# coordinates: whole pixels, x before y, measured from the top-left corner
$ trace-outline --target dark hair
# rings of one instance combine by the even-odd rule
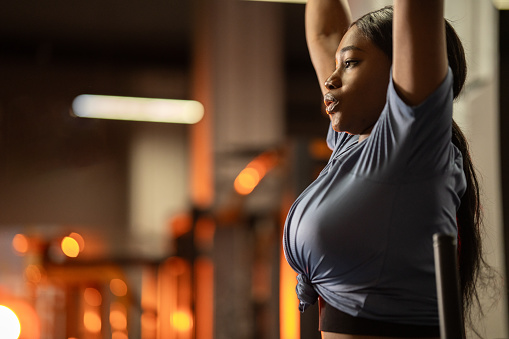
[[[467,181],[466,191],[462,197],[460,206],[457,212],[457,222],[460,242],[458,248],[459,274],[464,316],[469,319],[471,305],[474,301],[479,306],[479,298],[476,285],[482,267],[487,267],[482,254],[481,234],[480,230],[482,225],[481,216],[479,187],[474,167],[469,152],[467,140],[458,125],[453,120],[452,125],[452,142],[461,152],[463,156],[463,168]],[[392,60],[393,49],[392,36],[392,29],[393,9],[391,5],[367,14],[353,23],[357,28]],[[448,62],[453,74],[453,94],[454,100],[458,97],[465,83],[467,71],[465,53],[460,39],[449,21],[445,20]]]

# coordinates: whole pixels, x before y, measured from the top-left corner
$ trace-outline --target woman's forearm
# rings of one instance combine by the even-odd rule
[[[436,89],[443,80],[447,73],[447,52],[446,45],[443,0],[427,0],[423,1],[409,0],[394,0],[394,9],[393,36],[394,40],[393,61],[393,76],[396,87],[399,93],[408,104],[417,105]]]
[[[306,7],[305,23],[306,33],[306,38],[311,59],[316,72],[319,83],[323,93],[325,93],[324,83],[333,71],[335,67],[335,53],[341,39],[351,23],[351,15],[349,6],[347,0],[308,0]]]

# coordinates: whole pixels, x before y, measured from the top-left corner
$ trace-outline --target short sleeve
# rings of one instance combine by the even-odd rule
[[[357,165],[357,173],[366,174],[374,170],[381,171],[395,175],[407,174],[420,175],[424,174],[428,175],[435,171],[445,169],[450,162],[452,127],[452,107],[453,103],[452,88],[453,78],[451,69],[449,68],[446,78],[433,93],[418,106],[408,106],[396,92],[392,78],[392,71],[387,97],[386,105],[369,138]]]

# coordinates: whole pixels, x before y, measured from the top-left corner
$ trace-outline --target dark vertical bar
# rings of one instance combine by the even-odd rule
[[[465,338],[464,327],[460,298],[459,277],[457,265],[456,242],[456,237],[450,235],[437,233],[433,237],[435,266],[440,324],[441,339],[461,339]]]

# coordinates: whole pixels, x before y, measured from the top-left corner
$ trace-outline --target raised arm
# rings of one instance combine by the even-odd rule
[[[416,105],[420,103],[437,88],[446,76],[448,67],[444,20],[443,13],[443,0],[394,0],[393,40],[393,78],[397,90],[407,104]]]
[[[351,22],[351,15],[349,6],[346,0],[307,0],[305,19],[306,37],[311,60],[315,69],[322,93],[325,94],[326,90],[324,84],[326,79],[331,75],[335,68],[335,54],[342,37],[347,30]]]

